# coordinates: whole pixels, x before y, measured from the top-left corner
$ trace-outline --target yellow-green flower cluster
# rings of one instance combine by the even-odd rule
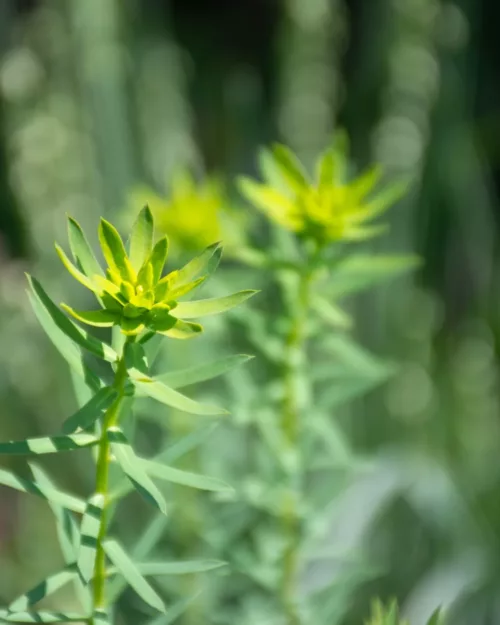
[[[80,322],[100,327],[119,326],[125,335],[139,335],[144,329],[176,338],[189,338],[201,332],[202,328],[199,324],[181,319],[182,308],[179,304],[179,299],[203,283],[216,267],[221,256],[221,248],[218,243],[211,245],[199,256],[179,270],[173,271],[162,277],[168,251],[168,238],[163,236],[154,244],[154,222],[150,209],[146,206],[138,216],[129,239],[128,252],[117,230],[106,219],[101,219],[99,230],[99,240],[107,266],[104,271],[96,260],[81,228],[74,219],[69,218],[69,240],[75,263],[71,261],[60,247],[55,246],[62,261],[72,276],[94,293],[101,306],[101,310],[77,311],[64,303],[60,306]],[[194,302],[188,303],[184,311],[187,316],[202,316],[207,313],[203,308],[202,299],[197,308]]]
[[[406,185],[399,182],[374,192],[381,178],[381,170],[376,165],[352,180],[347,180],[345,149],[340,142],[320,155],[316,165],[315,179],[311,179],[295,155],[285,145],[276,145],[271,149],[261,151],[260,165],[265,182],[260,183],[248,178],[240,178],[240,189],[250,202],[260,209],[272,220],[284,227],[302,236],[315,239],[322,244],[332,241],[356,241],[376,236],[385,230],[385,226],[371,223],[402,196]]]

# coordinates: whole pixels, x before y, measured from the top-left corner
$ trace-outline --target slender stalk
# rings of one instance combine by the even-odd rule
[[[96,493],[104,495],[104,503],[97,543],[96,554],[93,577],[93,610],[106,610],[105,588],[106,576],[106,558],[103,543],[106,537],[108,526],[108,511],[109,475],[111,462],[110,445],[107,435],[108,429],[117,424],[125,392],[125,384],[127,377],[127,372],[125,360],[125,348],[130,339],[127,339],[120,358],[118,362],[113,385],[118,394],[117,398],[105,413],[98,450],[96,481]],[[94,619],[91,617],[89,625],[94,625]]]
[[[283,511],[282,520],[283,528],[287,541],[283,562],[281,585],[281,599],[288,625],[301,625],[301,619],[295,602],[301,529],[298,505],[303,488],[300,452],[301,418],[303,405],[302,385],[306,354],[306,323],[309,306],[312,271],[312,263],[308,262],[304,270],[300,273],[294,307],[291,313],[291,325],[286,344],[284,379],[284,399],[282,409],[281,426],[289,457],[294,459],[290,471],[290,494]]]

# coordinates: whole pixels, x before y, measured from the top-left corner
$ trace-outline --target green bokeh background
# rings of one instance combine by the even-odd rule
[[[32,436],[54,430],[75,405],[68,370],[39,329],[25,296],[24,270],[40,277],[56,301],[84,298],[63,271],[53,249],[53,240],[65,241],[65,212],[69,212],[93,233],[100,214],[126,227],[132,189],[142,184],[168,196],[168,181],[180,164],[199,174],[216,174],[228,183],[229,204],[242,205],[231,180],[239,173],[254,173],[257,147],[275,139],[288,143],[308,165],[329,142],[336,127],[347,128],[356,167],[379,160],[391,176],[411,176],[411,193],[390,213],[391,233],[374,248],[419,253],[425,262],[414,276],[354,301],[350,307],[358,322],[357,336],[368,348],[399,362],[399,372],[383,388],[352,404],[343,424],[354,448],[378,461],[372,477],[353,486],[342,540],[357,542],[356,531],[368,533],[372,547],[370,565],[381,566],[380,574],[361,585],[343,624],[365,617],[370,596],[397,596],[416,625],[429,606],[455,604],[458,623],[484,625],[500,623],[500,422],[499,385],[500,277],[499,273],[500,57],[497,28],[500,6],[492,0],[65,0],[1,0],[0,11],[0,438]],[[45,505],[0,489],[0,603],[4,602],[49,572],[59,561],[52,519]],[[65,487],[83,493],[91,487],[88,458],[78,455],[65,462],[47,460],[47,465]],[[130,535],[142,526],[131,507],[127,512]],[[257,219],[253,240],[265,245]],[[23,462],[11,464],[22,472]]]

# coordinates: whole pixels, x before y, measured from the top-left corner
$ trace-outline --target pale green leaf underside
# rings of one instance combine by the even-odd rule
[[[217,560],[193,560],[189,561],[157,562],[136,563],[137,570],[143,575],[148,576],[179,575],[201,573],[217,569],[228,565],[226,562]]]
[[[183,319],[187,319],[207,316],[221,313],[231,309],[239,305],[258,292],[254,290],[244,290],[225,297],[213,298],[203,300],[193,301],[179,302],[177,306],[171,311],[171,315]]]
[[[92,446],[97,444],[99,439],[95,435],[84,433],[79,433],[70,435],[61,435],[49,437],[42,437],[27,439],[20,441],[14,441],[0,442],[0,454],[21,455],[36,455],[56,453],[67,451],[73,451],[77,449]]]
[[[140,392],[164,404],[189,413],[199,415],[214,415],[227,414],[226,410],[213,406],[205,405],[195,401],[185,396],[155,379],[147,376],[136,369],[129,369],[128,372],[134,384]]]
[[[30,609],[34,605],[61,588],[74,579],[77,574],[76,565],[65,570],[56,573],[50,576],[16,599],[9,604],[8,609],[13,612],[23,612]]]
[[[112,562],[130,585],[144,601],[162,613],[166,611],[165,606],[161,598],[146,580],[133,562],[119,543],[114,540],[106,540],[103,544],[106,553]]]
[[[81,579],[87,584],[92,578],[97,550],[97,541],[100,529],[104,505],[104,495],[96,493],[88,500],[82,520],[77,564]]]
[[[58,504],[68,509],[78,513],[83,513],[85,509],[85,502],[78,498],[63,492],[58,489],[56,490],[45,485],[38,484],[33,481],[19,477],[7,471],[0,469],[0,484],[10,487],[23,492],[35,494],[45,499]]]
[[[180,370],[157,375],[156,379],[162,382],[171,388],[178,388],[206,381],[222,375],[236,367],[249,361],[254,356],[246,355],[232,355],[218,360]]]
[[[219,479],[199,474],[177,469],[154,461],[144,459],[140,459],[143,468],[149,476],[171,482],[195,488],[202,490],[218,492],[232,492],[234,489],[228,484]]]

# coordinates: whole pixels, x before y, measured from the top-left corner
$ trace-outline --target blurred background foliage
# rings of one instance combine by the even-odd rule
[[[410,175],[412,191],[390,214],[391,234],[372,248],[421,254],[425,263],[416,274],[352,300],[348,308],[357,320],[355,334],[364,345],[399,365],[396,374],[382,387],[340,413],[341,426],[359,456],[370,459],[372,470],[330,487],[342,490],[332,547],[362,549],[365,569],[342,578],[336,587],[351,589],[337,622],[347,625],[358,623],[368,615],[371,596],[398,597],[410,622],[420,625],[439,603],[451,607],[456,625],[500,623],[500,462],[499,380],[500,310],[499,184],[500,180],[500,61],[497,28],[500,6],[495,0],[124,0],[1,0],[0,17],[0,438],[19,438],[54,431],[75,405],[69,372],[41,332],[25,298],[25,269],[38,275],[56,300],[70,289],[76,309],[83,295],[65,274],[53,250],[53,240],[64,240],[66,211],[93,233],[100,213],[126,228],[144,200],[163,217],[178,259],[220,237],[229,244],[221,284],[241,284],[237,245],[249,237],[258,248],[269,240],[261,219],[238,195],[232,181],[238,173],[255,173],[257,147],[277,138],[286,143],[309,165],[340,125],[349,132],[355,166],[381,161],[390,175]],[[52,519],[45,506],[2,488],[0,502],[0,603],[4,603],[51,570],[59,560]],[[182,513],[164,543],[177,557],[211,552],[210,541],[199,536],[203,515],[198,493],[175,488]],[[176,346],[161,357],[181,366],[233,342],[250,351],[236,320],[230,337],[214,322],[212,337],[181,352]],[[220,471],[212,451],[237,456],[242,434],[225,427],[187,466],[201,463],[216,476]],[[46,461],[63,486],[79,492],[88,492],[91,477],[85,455],[72,455],[63,466]],[[224,392],[231,410],[245,402],[243,372],[204,393]],[[131,538],[142,530],[141,511],[131,504],[121,530]],[[158,414],[143,435],[143,450],[154,450]],[[185,416],[171,415],[172,437],[192,427]],[[204,624],[202,603],[185,618],[186,625]],[[188,578],[180,583],[195,589],[200,581]]]

